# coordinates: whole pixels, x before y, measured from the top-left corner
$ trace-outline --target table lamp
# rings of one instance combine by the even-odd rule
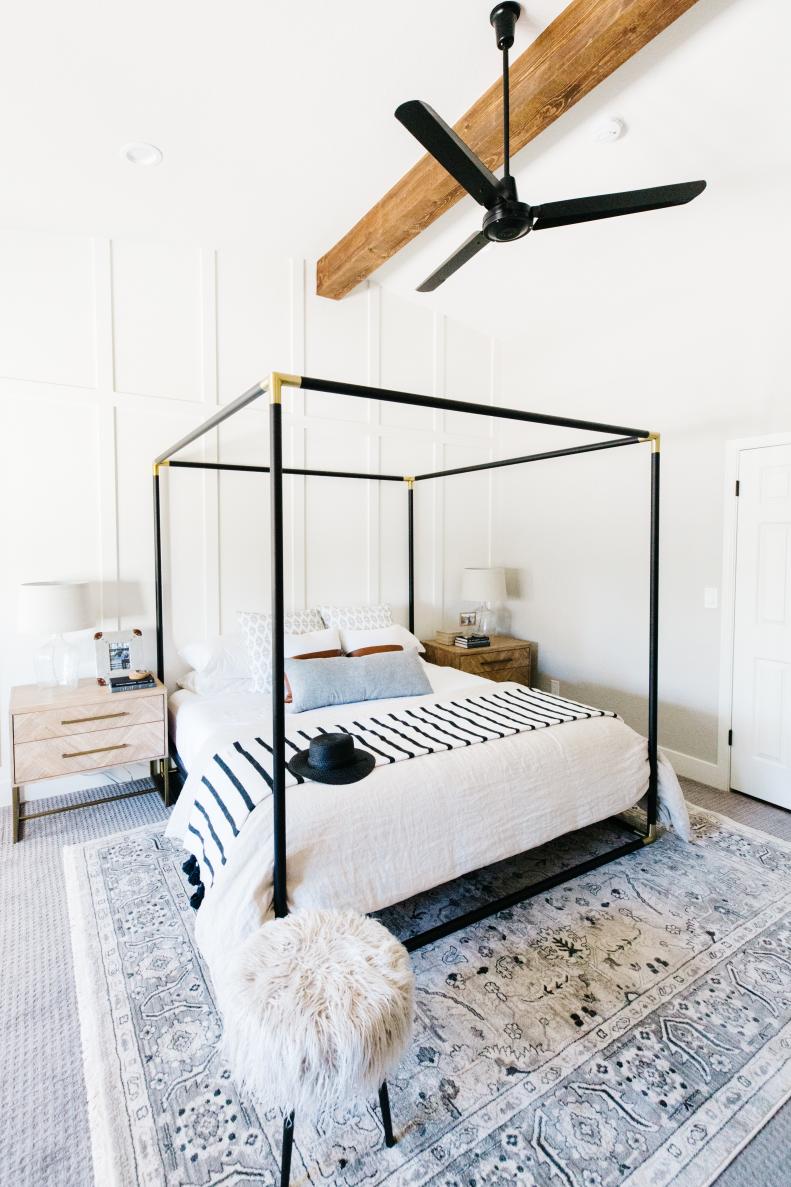
[[[484,568],[465,568],[463,572],[462,596],[465,601],[476,603],[478,608],[476,614],[478,632],[491,636],[497,634],[497,608],[502,605],[506,598],[505,573],[503,567],[488,567]]]
[[[35,655],[35,669],[39,687],[65,686],[77,687],[79,672],[79,652],[75,646],[64,639],[64,633],[86,629],[93,625],[88,582],[35,582],[20,585],[18,603],[18,633],[22,635],[47,636],[47,641]]]

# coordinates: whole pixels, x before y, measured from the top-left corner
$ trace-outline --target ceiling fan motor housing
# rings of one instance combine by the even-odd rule
[[[530,231],[532,222],[531,215],[531,209],[527,204],[511,199],[504,199],[497,202],[486,214],[483,221],[483,232],[487,239],[493,242],[508,242],[522,237]]]

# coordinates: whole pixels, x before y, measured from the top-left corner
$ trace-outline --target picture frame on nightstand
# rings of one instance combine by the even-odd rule
[[[96,651],[96,670],[98,685],[107,685],[111,678],[130,672],[145,669],[145,661],[142,630],[131,628],[126,630],[109,632],[96,632],[94,636]]]

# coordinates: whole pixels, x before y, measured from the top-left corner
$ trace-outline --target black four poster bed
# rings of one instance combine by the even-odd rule
[[[163,468],[269,473],[271,526],[272,689],[284,687],[284,606],[283,475],[404,483],[407,494],[408,532],[408,629],[414,632],[414,491],[416,483],[469,473],[644,443],[651,445],[650,481],[648,691],[648,779],[645,833],[629,827],[630,839],[581,863],[478,906],[404,940],[404,944],[412,951],[636,850],[655,840],[658,808],[658,758],[657,735],[658,693],[658,627],[660,436],[647,430],[404,392],[276,372],[241,395],[156,458],[153,467],[157,655],[158,677],[164,681],[164,634],[160,475]],[[606,434],[606,439],[593,443],[409,476],[285,467],[282,458],[282,393],[292,388],[414,406]],[[247,406],[269,395],[270,457],[268,466],[177,459],[175,455]],[[282,696],[272,695],[273,907],[276,918],[288,914],[286,871],[286,739],[285,708]]]

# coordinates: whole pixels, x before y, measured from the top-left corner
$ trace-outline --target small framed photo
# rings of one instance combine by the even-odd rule
[[[124,631],[110,632],[98,632],[94,635],[96,650],[96,662],[97,682],[102,685],[107,684],[110,678],[128,672],[140,670],[145,666],[143,647],[142,631],[136,628]]]
[[[462,628],[474,628],[476,624],[477,612],[475,611],[462,611],[459,615],[459,623]]]

